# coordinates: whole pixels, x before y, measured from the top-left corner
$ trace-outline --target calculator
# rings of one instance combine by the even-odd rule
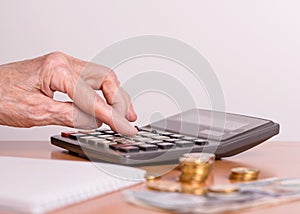
[[[141,127],[135,127],[139,130],[136,136],[124,136],[109,129],[98,129],[90,131],[61,132],[60,135],[51,136],[51,143],[56,146],[66,149],[71,154],[85,157],[93,161],[107,162],[111,163],[136,166],[158,164],[177,163],[179,158],[184,154],[188,153],[199,152],[214,153],[218,159],[235,155],[245,151],[265,141],[275,135],[279,133],[279,124],[267,119],[229,113],[200,109],[192,109],[187,111],[177,114]]]

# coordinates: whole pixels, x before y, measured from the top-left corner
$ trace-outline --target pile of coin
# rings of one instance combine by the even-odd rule
[[[177,182],[173,180],[157,180],[161,175],[150,173],[146,174],[147,183],[147,187],[152,190],[168,192],[177,192],[189,194],[200,195],[209,194],[215,197],[234,197],[240,197],[240,190],[238,185],[229,184],[225,184],[209,186],[206,185],[205,182],[213,168],[215,160],[215,155],[208,153],[189,153],[181,156],[179,160],[180,164],[178,168],[180,170],[180,174],[177,180]],[[247,181],[256,180],[259,174],[259,170],[243,167],[238,167],[236,168],[232,168],[230,178],[233,181]]]
[[[173,181],[168,181],[160,180],[162,181],[149,182],[147,183],[147,187],[150,189],[158,191],[171,192],[181,192],[181,184],[177,182]]]
[[[235,185],[227,184],[223,185],[215,185],[208,188],[208,191],[212,193],[221,194],[227,194],[237,192],[239,191],[239,187]]]
[[[149,182],[147,183],[147,187],[152,190],[167,192],[179,192],[188,194],[201,195],[205,194],[207,192],[207,188],[204,185],[194,184],[180,183],[180,182],[164,180],[159,180],[161,181]]]
[[[208,177],[213,167],[215,159],[215,155],[214,154],[206,153],[191,153],[189,154],[185,154],[179,159],[180,165],[180,169],[181,173],[179,176],[179,181],[184,183],[195,184],[201,184],[205,182],[205,181]]]
[[[206,193],[207,193],[207,188],[203,185],[199,184],[195,184],[181,183],[181,187],[180,191],[181,193],[197,195],[202,195]]]
[[[248,181],[255,180],[257,179],[259,174],[259,170],[255,169],[248,168],[242,167],[236,167],[238,168],[233,168],[231,169],[231,173],[229,179],[233,181]]]

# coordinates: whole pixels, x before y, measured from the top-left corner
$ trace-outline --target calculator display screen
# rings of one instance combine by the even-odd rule
[[[158,129],[180,133],[192,136],[196,136],[202,138],[206,138],[214,140],[225,140],[238,135],[256,128],[267,124],[272,121],[251,117],[241,115],[219,112],[212,111],[199,109],[193,109],[188,111],[187,111],[150,124],[151,127]]]

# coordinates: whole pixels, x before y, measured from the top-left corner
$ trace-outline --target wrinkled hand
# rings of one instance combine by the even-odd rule
[[[104,123],[110,126],[115,131],[127,135],[134,135],[137,131],[129,122],[135,121],[137,117],[133,109],[129,96],[120,86],[118,79],[113,71],[103,66],[86,62],[58,52],[54,52],[47,55],[25,61],[12,63],[0,66],[0,124],[5,125],[19,127],[27,127],[47,125],[59,125],[87,129],[92,129],[100,126]],[[53,100],[54,91],[59,91],[67,94],[74,102],[62,102]],[[98,95],[95,90],[101,90],[105,98],[105,100]]]

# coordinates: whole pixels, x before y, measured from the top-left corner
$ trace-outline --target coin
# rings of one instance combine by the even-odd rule
[[[161,178],[161,174],[155,173],[149,172],[151,173],[147,172],[149,173],[146,173],[145,178],[147,181],[152,181],[153,180],[160,179]]]
[[[243,167],[235,167],[237,168],[232,168],[231,171],[232,173],[241,174],[246,174],[244,173],[251,174],[256,174],[260,171],[256,169],[254,169]]]
[[[202,185],[198,185],[186,184],[181,184],[181,191],[182,193],[191,194],[198,195],[202,195],[206,193],[207,193],[207,189]]]
[[[230,193],[237,192],[239,191],[239,187],[235,185],[230,185],[230,184],[228,185],[215,185],[208,188],[208,191],[211,192],[215,193],[226,194]]]
[[[179,177],[179,181],[189,183],[202,183],[207,179],[208,175],[191,175],[181,174]]]
[[[187,174],[200,174],[209,173],[211,169],[211,166],[209,165],[205,165],[198,167],[200,166],[189,166],[183,165],[180,170],[181,170],[182,173]]]
[[[180,173],[178,179],[180,182],[189,183],[204,183],[212,169],[215,160],[215,156],[214,154],[204,153],[188,153],[190,154],[185,154],[181,157],[179,158],[181,175]]]
[[[257,179],[259,174],[259,170],[255,169],[248,168],[244,167],[236,167],[231,169],[231,173],[229,178],[232,180],[246,181],[255,180]]]
[[[155,181],[147,183],[147,187],[150,189],[158,191],[173,192],[179,192],[181,191],[181,187],[180,183],[172,181],[164,181],[160,180],[162,181]]]

